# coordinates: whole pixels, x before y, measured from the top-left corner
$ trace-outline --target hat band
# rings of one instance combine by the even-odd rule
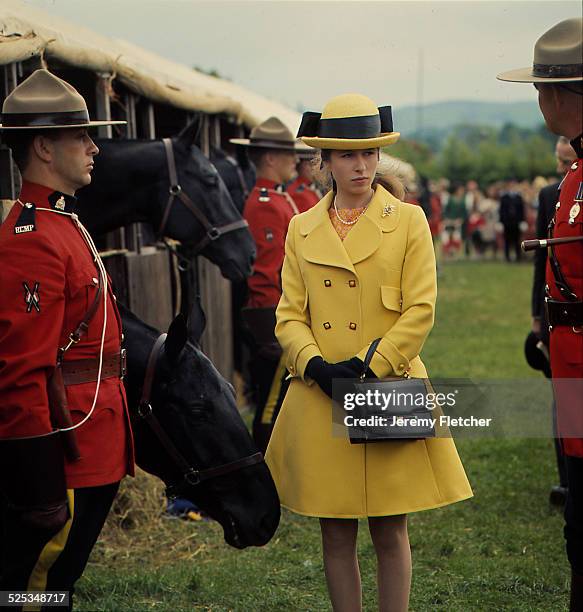
[[[533,64],[533,69],[532,76],[553,78],[560,77],[578,77],[583,76],[583,63],[577,64],[567,64],[557,65],[537,64]]]
[[[298,137],[313,137],[339,139],[361,139],[376,138],[385,133],[393,132],[392,110],[390,106],[378,107],[378,115],[359,116],[335,118],[322,118],[321,113],[317,113],[308,111],[303,113],[302,121],[297,134]]]
[[[358,139],[374,138],[379,136],[381,132],[381,120],[379,115],[372,115],[370,116],[365,116],[342,118],[320,119],[318,130],[318,137],[323,138]]]
[[[48,127],[67,127],[68,125],[85,124],[90,124],[89,114],[87,110],[80,111],[58,112],[41,114],[37,113],[1,113],[1,122],[3,127],[33,127],[38,126],[39,128]]]
[[[295,142],[283,141],[272,140],[266,139],[258,139],[250,138],[249,142],[249,146],[253,146],[267,148],[288,148],[294,151],[295,147]]]

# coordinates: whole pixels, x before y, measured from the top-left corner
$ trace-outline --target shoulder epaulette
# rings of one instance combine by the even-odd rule
[[[25,203],[22,208],[22,210],[14,226],[14,234],[28,233],[29,232],[36,231],[36,223],[35,219],[36,215],[36,208],[34,204],[30,203]]]

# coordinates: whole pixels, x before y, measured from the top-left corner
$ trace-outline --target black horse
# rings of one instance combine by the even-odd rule
[[[177,495],[190,500],[223,525],[225,541],[236,548],[264,545],[271,539],[279,523],[280,513],[279,498],[269,470],[263,461],[234,469],[196,484],[189,483],[176,461],[142,416],[144,406],[140,405],[150,354],[160,334],[140,320],[123,305],[118,303],[122,317],[128,356],[128,371],[125,383],[135,439],[137,464],[144,470],[160,478]],[[201,471],[226,465],[254,455],[257,451],[236,407],[233,389],[221,376],[207,357],[187,340],[186,322],[180,314],[171,325],[161,350],[156,359],[150,403],[154,415],[175,447],[189,465]]]
[[[198,130],[198,123],[195,119],[178,136],[171,139],[178,183],[173,185],[167,151],[162,140],[96,140],[100,153],[95,160],[92,183],[78,192],[80,218],[94,236],[137,222],[149,222],[158,233],[180,241],[187,247],[202,246],[200,253],[218,266],[225,277],[234,281],[240,281],[250,275],[255,255],[255,246],[249,230],[241,223],[242,219],[216,169],[194,143]],[[171,193],[175,195],[167,216],[165,214]],[[183,201],[185,194],[192,204],[192,208]]]

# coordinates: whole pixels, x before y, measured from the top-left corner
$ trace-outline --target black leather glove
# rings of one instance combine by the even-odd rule
[[[343,378],[358,378],[361,374],[365,364],[358,358],[354,357],[349,360],[344,361],[333,364],[324,361],[322,357],[317,356],[312,358],[307,365],[305,372],[306,375],[316,381],[322,391],[332,398],[333,380]],[[370,368],[367,372],[367,377],[375,377]]]

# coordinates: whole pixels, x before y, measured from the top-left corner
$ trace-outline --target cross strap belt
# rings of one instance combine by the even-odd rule
[[[550,326],[572,326],[576,327],[583,326],[583,301],[567,302],[546,298],[545,305],[547,311],[548,321]]]
[[[71,361],[62,361],[62,367],[63,377],[65,386],[80,384],[90,382],[96,382],[98,378],[99,366],[99,358],[89,359]],[[109,378],[123,378],[126,373],[126,349],[122,349],[119,353],[104,355],[102,364],[101,377],[102,380]]]

